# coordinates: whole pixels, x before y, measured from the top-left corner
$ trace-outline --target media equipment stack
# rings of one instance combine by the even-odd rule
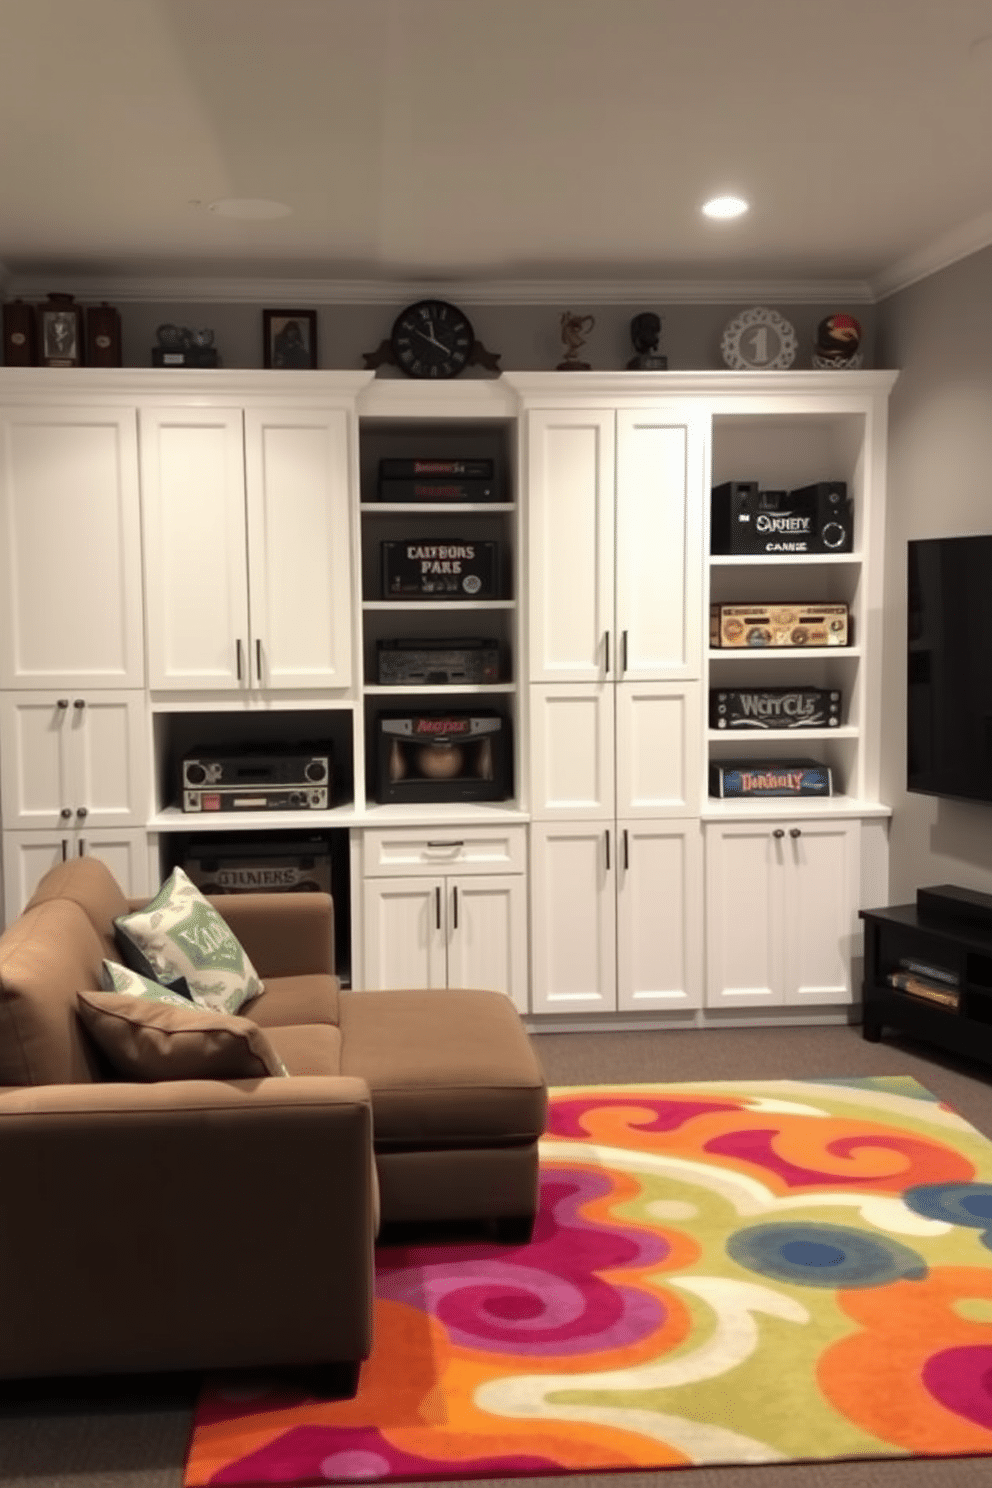
[[[494,460],[490,458],[445,458],[382,458],[379,463],[377,495],[381,502],[424,503],[485,503],[506,501]]]
[[[499,647],[495,639],[473,637],[456,639],[408,638],[383,639],[377,642],[377,680],[380,685],[410,686],[415,685],[477,685],[499,681]]]
[[[220,752],[208,746],[196,746],[182,759],[180,769],[180,797],[183,811],[193,813],[253,811],[328,810],[332,803],[332,748],[328,745],[308,746],[304,749],[275,745],[266,747]]]

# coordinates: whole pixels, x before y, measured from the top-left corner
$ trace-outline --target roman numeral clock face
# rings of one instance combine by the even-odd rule
[[[452,304],[439,300],[423,300],[410,306],[399,315],[393,326],[390,342],[395,360],[403,372],[412,377],[426,379],[452,378],[464,370],[470,359],[474,342],[474,332],[466,316]]]

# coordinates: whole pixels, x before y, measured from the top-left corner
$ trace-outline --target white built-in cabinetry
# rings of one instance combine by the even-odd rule
[[[351,684],[353,601],[351,578],[352,497],[349,482],[349,420],[345,408],[193,406],[155,407],[140,409],[142,503],[145,535],[149,686],[154,689],[340,689]]]
[[[14,917],[49,864],[81,851],[103,855],[130,893],[147,893],[193,839],[325,838],[343,867],[337,902],[355,986],[495,985],[538,1025],[681,1024],[846,1016],[860,903],[884,898],[886,808],[879,798],[881,568],[884,538],[885,412],[891,373],[516,374],[440,386],[354,373],[1,370],[0,390],[0,764],[5,916]],[[384,709],[496,711],[512,744],[506,800],[397,805],[381,797],[377,729]],[[813,557],[741,558],[709,555],[709,489],[720,480],[754,480],[771,489],[845,479],[855,502],[853,552]],[[330,810],[197,815],[182,811],[176,782],[183,751],[279,740],[332,750],[335,772]],[[411,534],[496,541],[503,561],[499,594],[477,602],[394,600],[381,589],[381,544]],[[710,601],[845,600],[853,644],[819,653],[710,650]],[[830,686],[844,697],[842,721],[831,729],[726,734],[709,724],[710,689],[738,684]],[[491,637],[502,657],[499,677],[477,685],[386,686],[376,674],[376,649],[384,638]],[[465,504],[381,502],[375,481],[379,459],[491,455],[500,474],[497,500]],[[836,795],[824,800],[733,802],[709,795],[708,766],[721,758],[780,759],[799,752],[829,762]]]
[[[432,830],[371,828],[363,833],[365,985],[371,988],[491,986],[507,993],[521,1012],[527,1012],[527,932],[526,835],[524,827],[438,827]]]
[[[50,394],[43,376],[0,372],[0,388],[17,387],[25,401],[3,405],[0,390],[0,584],[3,622],[0,628],[0,684],[1,688],[143,688],[144,682],[141,545],[135,408],[113,399],[69,404]]]
[[[699,819],[700,772],[701,560],[706,434],[704,412],[688,402],[625,397],[621,380],[581,393],[550,376],[514,378],[524,404],[528,532],[532,887],[532,1007],[544,1014],[686,1010],[701,1006],[702,864]]]

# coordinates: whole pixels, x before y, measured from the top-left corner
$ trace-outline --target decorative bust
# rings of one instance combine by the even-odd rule
[[[630,321],[630,331],[631,339],[636,355],[627,362],[627,370],[668,370],[668,355],[659,354],[657,350],[662,328],[661,317],[653,312],[641,312]]]

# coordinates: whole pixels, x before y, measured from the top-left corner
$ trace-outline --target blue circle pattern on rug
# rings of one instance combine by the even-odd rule
[[[828,1289],[881,1287],[901,1279],[922,1279],[928,1273],[925,1259],[907,1247],[888,1238],[870,1237],[859,1231],[842,1226],[811,1223],[772,1223],[739,1230],[726,1242],[729,1255],[741,1266],[777,1281]]]
[[[906,1204],[913,1211],[925,1217],[980,1230],[981,1243],[992,1250],[992,1184],[972,1183],[948,1183],[944,1184],[921,1185],[907,1190],[903,1196]]]

